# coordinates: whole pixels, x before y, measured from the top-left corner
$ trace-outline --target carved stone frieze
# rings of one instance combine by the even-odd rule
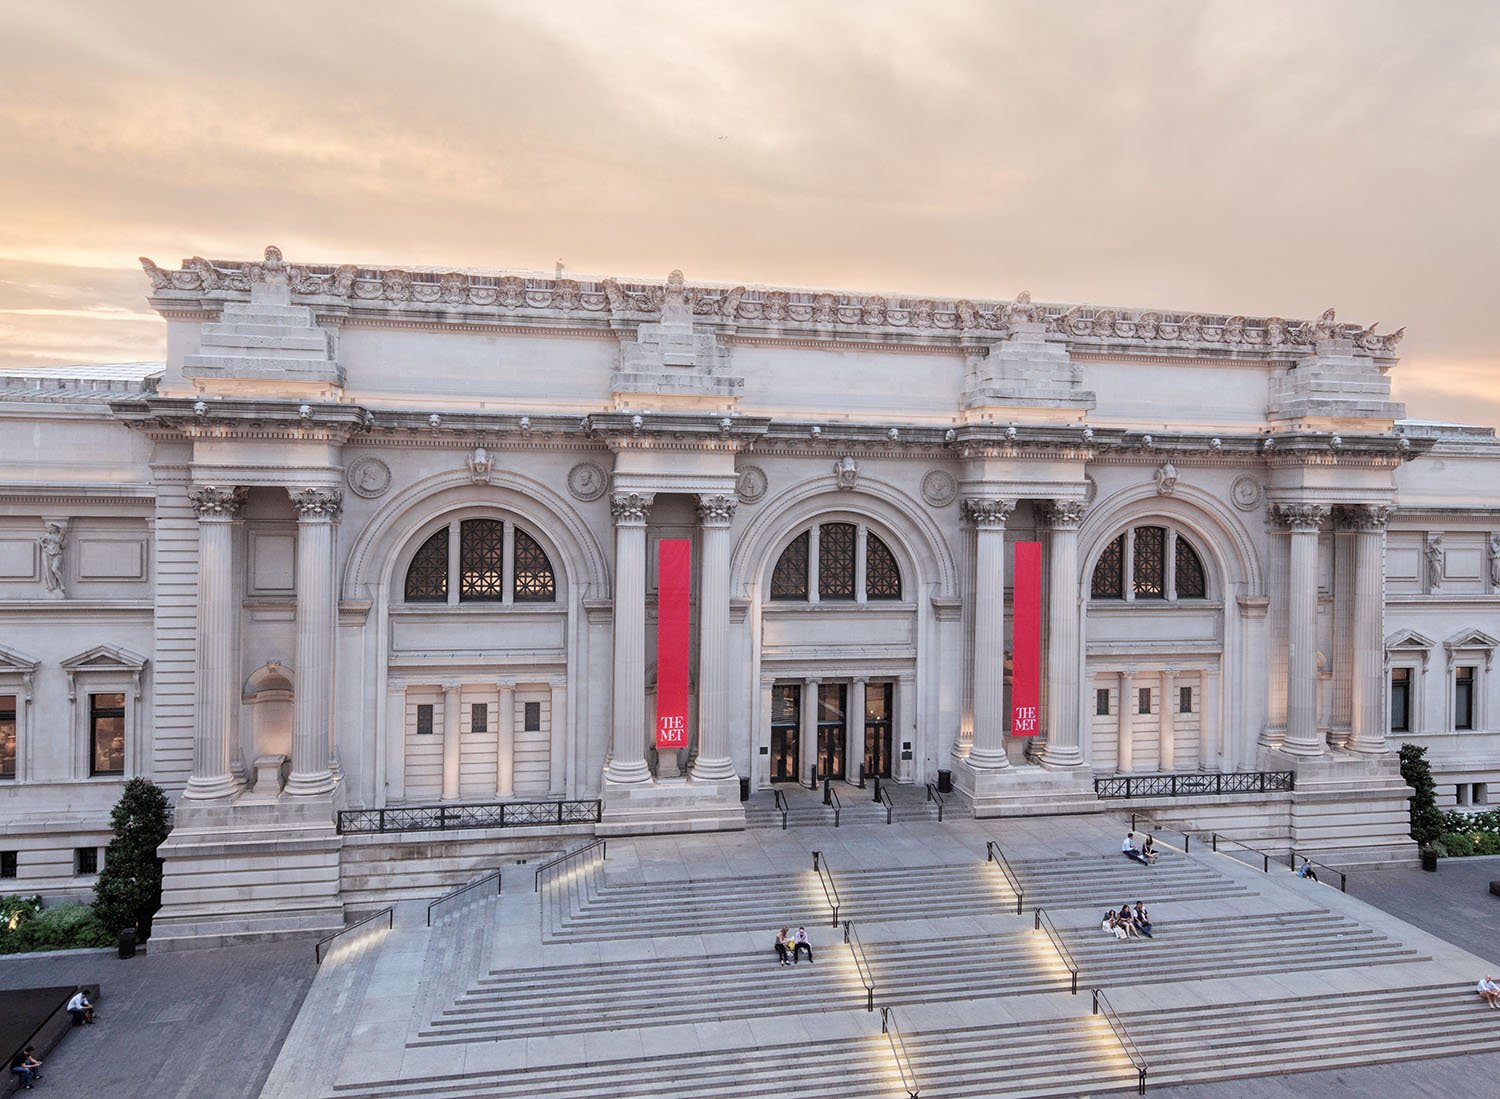
[[[389,466],[379,458],[371,456],[364,456],[351,463],[346,472],[346,482],[352,492],[363,498],[377,498],[383,495],[389,488],[392,478]]]
[[[645,524],[655,495],[636,493],[624,493],[611,496],[611,511],[614,522],[618,525],[625,524]]]
[[[701,522],[705,525],[727,525],[732,522],[738,503],[736,497],[720,494],[704,494],[697,497],[697,512]]]
[[[736,488],[738,497],[745,503],[756,503],[764,497],[768,489],[768,478],[764,471],[758,466],[746,466],[741,468],[738,476]]]
[[[1336,523],[1346,529],[1371,531],[1385,529],[1396,509],[1391,505],[1341,505],[1333,509],[1333,516]]]
[[[1236,507],[1243,511],[1255,511],[1260,505],[1264,497],[1264,491],[1260,483],[1254,476],[1244,475],[1235,480],[1231,488],[1231,500]]]
[[[1055,500],[1042,503],[1039,507],[1040,514],[1044,523],[1053,529],[1075,529],[1081,525],[1087,510],[1087,504],[1080,500]]]
[[[342,511],[343,494],[339,489],[311,487],[302,489],[288,489],[288,493],[301,521],[323,520],[334,521],[338,519]]]
[[[970,497],[964,499],[962,505],[964,517],[978,528],[1003,528],[1008,518],[1016,508],[1016,501],[1006,499],[983,497]]]
[[[1269,513],[1272,520],[1278,527],[1291,531],[1315,531],[1328,520],[1331,510],[1328,505],[1310,504],[1276,503],[1270,506]]]
[[[242,487],[195,486],[188,489],[187,494],[190,502],[200,519],[209,518],[221,518],[234,519],[239,517],[247,498],[248,490]]]
[[[958,497],[958,482],[948,471],[934,469],[925,474],[921,486],[922,497],[932,507],[947,507]]]
[[[608,475],[603,468],[593,462],[581,462],[571,468],[567,478],[567,485],[570,493],[577,499],[584,502],[591,502],[600,498],[605,492],[608,486]]]

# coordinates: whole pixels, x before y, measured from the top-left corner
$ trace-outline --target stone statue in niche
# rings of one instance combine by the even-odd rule
[[[1161,495],[1170,495],[1174,492],[1178,479],[1178,473],[1173,463],[1167,462],[1159,466],[1155,472],[1156,491]]]
[[[1424,550],[1429,588],[1433,591],[1439,590],[1442,585],[1444,571],[1445,553],[1442,533],[1437,533],[1428,541]]]
[[[1492,535],[1489,541],[1489,565],[1491,585],[1495,588],[1500,590],[1500,535]]]
[[[44,572],[43,576],[47,591],[55,593],[60,596],[65,596],[63,573],[63,555],[66,543],[66,532],[63,524],[49,521],[39,541],[43,557]]]

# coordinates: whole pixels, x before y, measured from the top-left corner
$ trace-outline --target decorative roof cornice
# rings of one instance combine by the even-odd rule
[[[192,256],[178,270],[166,270],[144,256],[140,261],[152,284],[152,304],[165,314],[247,295],[253,283],[284,278],[293,296],[326,312],[341,310],[351,316],[377,313],[442,314],[445,320],[462,323],[480,317],[497,321],[564,322],[571,327],[622,326],[661,318],[664,307],[685,306],[698,322],[768,329],[794,337],[881,333],[887,336],[918,335],[943,343],[945,337],[983,342],[1003,338],[1020,326],[1035,326],[1070,343],[1119,344],[1309,354],[1335,339],[1364,354],[1389,356],[1405,333],[1376,334],[1375,327],[1338,323],[1331,308],[1316,321],[1035,303],[1024,290],[1011,301],[899,297],[812,289],[687,284],[678,270],[661,284],[612,279],[589,280],[501,271],[445,271],[318,264],[287,264],[273,245],[263,261],[212,261]]]

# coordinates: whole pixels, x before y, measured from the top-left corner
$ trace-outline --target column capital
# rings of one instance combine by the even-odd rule
[[[1040,510],[1042,521],[1053,530],[1076,530],[1081,524],[1088,508],[1083,500],[1057,499],[1041,503]]]
[[[706,527],[726,527],[732,523],[739,502],[736,494],[698,494],[697,499],[697,511],[701,524]]]
[[[644,526],[654,499],[654,493],[614,493],[610,499],[612,517],[617,526]]]
[[[1328,505],[1297,503],[1272,503],[1268,509],[1269,518],[1280,528],[1293,532],[1315,532],[1329,518],[1331,511]]]
[[[1395,511],[1394,505],[1379,505],[1361,504],[1359,505],[1340,505],[1333,509],[1334,520],[1341,528],[1364,531],[1380,531],[1386,528]]]
[[[199,519],[235,520],[239,518],[247,499],[248,491],[245,487],[204,485],[190,487],[187,491],[188,498]]]
[[[991,497],[969,497],[962,500],[963,515],[979,529],[1004,529],[1006,521],[1016,507],[1016,501]]]
[[[343,494],[341,490],[334,488],[309,487],[298,489],[288,488],[288,494],[298,514],[298,522],[337,521],[342,510]]]

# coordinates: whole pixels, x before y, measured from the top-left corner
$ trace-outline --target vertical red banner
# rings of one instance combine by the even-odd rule
[[[656,748],[661,749],[678,749],[688,747],[688,697],[690,642],[690,600],[691,564],[690,541],[682,539],[663,539],[659,544],[658,570],[657,641],[657,695]]]
[[[1011,735],[1016,736],[1036,736],[1039,731],[1038,715],[1040,682],[1041,546],[1039,542],[1019,542],[1014,546],[1011,720]]]

